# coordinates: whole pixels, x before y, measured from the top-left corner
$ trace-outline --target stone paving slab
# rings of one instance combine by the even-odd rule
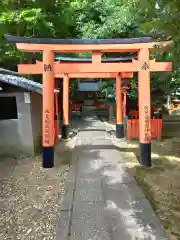
[[[104,178],[104,182],[108,184],[119,183],[128,183],[134,181],[134,177],[130,175],[126,170],[125,172],[125,168],[124,168],[120,165],[114,165],[116,166],[108,165],[110,166],[105,166],[104,169],[103,174]]]
[[[106,226],[101,222],[95,222],[93,223],[72,223],[71,231],[71,235],[70,240],[111,240],[111,238],[109,233],[107,230]]]
[[[81,190],[85,191],[89,191],[93,190],[97,191],[101,189],[101,184],[102,184],[100,179],[97,178],[97,179],[80,178],[77,178],[76,181],[76,191],[81,191]]]
[[[79,159],[78,166],[78,170],[76,178],[79,179],[83,179],[96,180],[101,179],[101,178],[103,171],[103,161],[100,159],[93,159],[88,158],[87,160],[81,159]],[[95,157],[97,158],[97,156]]]
[[[99,139],[97,134],[94,134],[94,141],[91,142],[91,148],[93,149],[97,149],[102,150],[104,147],[104,149],[108,149],[108,146],[111,148],[115,147],[113,146],[111,141],[110,138],[106,139],[105,136],[106,136],[105,134],[103,139]]]
[[[76,190],[86,189],[87,190],[92,189],[97,190],[101,189],[101,180],[99,179],[87,179],[89,178],[80,179],[82,178],[78,179],[77,177],[76,182]]]
[[[125,161],[121,155],[121,154],[120,150],[119,152],[116,146],[112,146],[115,148],[111,149],[104,149],[104,150],[99,152],[99,156],[102,160],[103,159],[104,162],[108,162],[112,164],[116,163],[120,164],[118,163],[124,163]],[[112,155],[113,157],[113,163],[112,160]]]
[[[123,183],[107,184],[103,184],[103,187],[104,197],[106,201],[110,201],[117,205],[118,207],[118,202],[119,202],[121,198],[121,202],[132,201],[139,199],[144,198],[144,195],[142,191],[137,185],[135,181],[134,181],[130,183]]]
[[[103,221],[104,203],[105,202],[77,202],[77,200],[74,204],[73,212],[72,217],[72,223],[83,223],[87,224],[88,223],[92,223],[100,221]]]
[[[84,170],[91,172],[95,172],[93,171],[95,170],[102,166],[104,162],[103,159],[100,159],[99,154],[95,153],[93,152],[94,151],[90,152],[88,157],[86,158],[88,159],[84,158],[84,155],[83,156],[83,157],[79,157],[79,160],[77,164],[78,166],[78,174],[80,174],[84,172]],[[85,167],[85,169],[82,168]],[[85,154],[87,153],[83,153]]]
[[[78,165],[78,170],[77,177],[82,176],[86,175],[85,176],[85,178],[88,174],[91,175],[98,176],[99,173],[103,171],[103,166],[104,168],[103,161],[104,160],[99,159],[89,160],[91,159],[85,160],[81,160],[80,158]]]
[[[119,240],[119,236],[121,236],[120,240],[121,239],[128,240],[134,239],[138,239],[163,240],[168,240],[167,236],[163,229],[161,228],[161,224],[148,202],[145,198],[141,198],[143,199],[139,199],[132,201],[119,201],[118,205],[111,201],[106,203],[107,207],[106,208],[106,215],[105,219],[111,230],[112,240]]]
[[[101,181],[98,179],[97,178],[94,182],[94,179],[85,179],[83,180],[77,180],[76,184],[76,188],[74,201],[77,202],[81,202],[86,201],[91,202],[89,201],[94,202],[103,201],[103,191],[101,185]]]

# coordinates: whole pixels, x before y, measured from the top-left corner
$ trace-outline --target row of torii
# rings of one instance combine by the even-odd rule
[[[163,42],[153,41],[150,37],[141,38],[101,40],[83,40],[31,38],[12,36],[5,36],[6,40],[12,43],[16,43],[17,49],[28,52],[42,52],[43,56],[43,61],[35,64],[22,64],[18,65],[18,71],[23,74],[43,74],[43,125],[43,167],[48,168],[53,167],[54,163],[54,92],[55,78],[63,78],[63,126],[64,132],[68,131],[69,125],[69,80],[75,78],[116,78],[116,110],[117,114],[116,125],[116,137],[123,138],[123,118],[122,109],[121,86],[121,78],[132,78],[134,72],[138,72],[139,127],[140,155],[140,162],[143,166],[150,167],[151,165],[151,127],[150,80],[150,72],[168,71],[172,70],[172,62],[157,62],[154,60],[150,60],[149,54],[151,50],[155,50],[167,47],[171,45],[170,41]],[[92,60],[85,62],[81,61],[69,62],[54,62],[54,52],[61,53],[67,53],[88,52],[92,52]],[[127,62],[120,61],[118,62],[109,61],[106,59],[102,59],[102,53],[106,52],[128,52],[135,53],[137,58]]]

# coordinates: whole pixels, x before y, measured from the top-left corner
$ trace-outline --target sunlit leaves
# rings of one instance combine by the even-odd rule
[[[60,1],[62,0],[35,0],[1,0],[0,9],[0,48],[0,62],[8,67],[11,65],[5,62],[12,62],[16,61],[18,63],[20,59],[24,58],[24,60],[28,61],[27,58],[30,58],[29,62],[33,56],[33,54],[30,55],[26,54],[22,54],[16,50],[14,46],[8,44],[4,41],[3,36],[5,34],[17,35],[21,36],[34,37],[65,38],[74,37],[76,29],[74,18],[74,9],[70,6],[70,1],[66,0]]]

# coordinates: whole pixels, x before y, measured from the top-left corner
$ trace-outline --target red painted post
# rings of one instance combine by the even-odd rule
[[[43,53],[43,167],[46,168],[52,168],[54,165],[54,75],[53,68],[54,56],[53,51],[47,50],[46,49]]]

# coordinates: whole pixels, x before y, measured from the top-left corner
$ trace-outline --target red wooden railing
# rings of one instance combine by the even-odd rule
[[[107,110],[108,108],[107,104],[101,103],[97,103],[92,105],[95,106],[97,110]]]
[[[137,110],[130,110],[129,114],[130,118],[137,119],[139,118],[139,114]]]
[[[130,119],[128,120],[127,121],[127,139],[139,139],[139,119]],[[151,135],[152,139],[156,139],[160,140],[162,135],[162,119],[151,119]]]
[[[80,111],[81,109],[81,104],[79,103],[72,103],[71,106],[71,110],[74,111]]]

